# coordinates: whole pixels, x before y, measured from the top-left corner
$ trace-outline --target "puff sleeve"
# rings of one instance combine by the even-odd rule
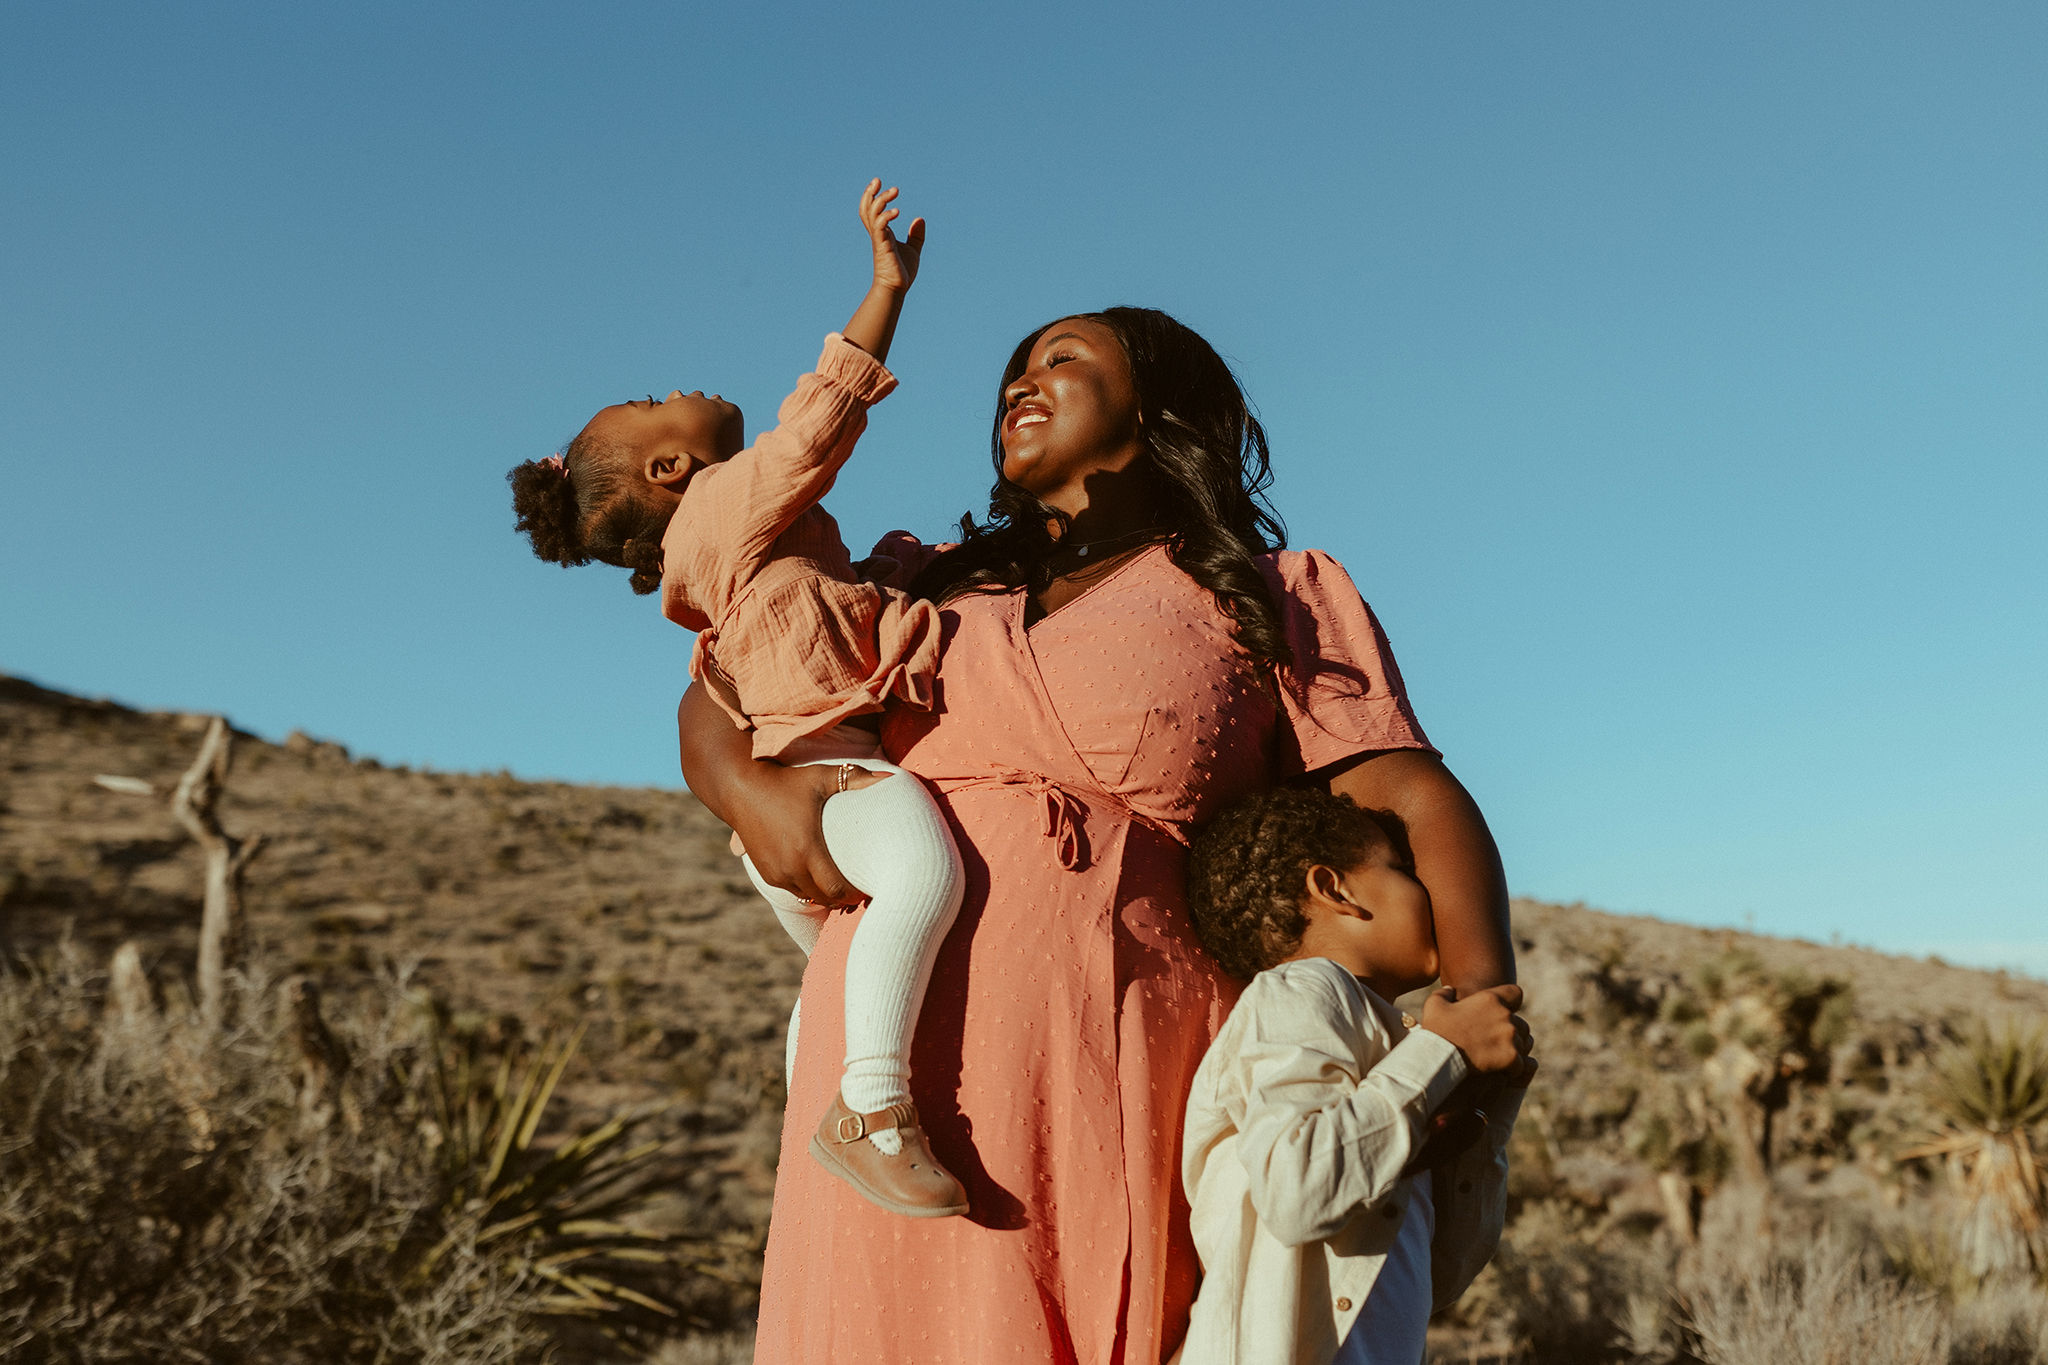
[[[1415,748],[1435,753],[1412,710],[1386,634],[1341,564],[1320,550],[1263,555],[1257,560],[1279,605],[1283,628],[1295,660],[1276,675],[1282,719],[1278,777],[1298,776],[1368,751]]]

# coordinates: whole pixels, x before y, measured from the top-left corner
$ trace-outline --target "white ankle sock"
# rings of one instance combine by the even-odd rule
[[[868,1139],[885,1156],[898,1156],[904,1148],[900,1129],[890,1128],[875,1131],[868,1134]]]

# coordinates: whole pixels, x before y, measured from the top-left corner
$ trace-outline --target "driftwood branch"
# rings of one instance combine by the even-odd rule
[[[232,760],[232,731],[222,717],[212,719],[197,758],[179,781],[171,802],[172,813],[204,850],[205,882],[198,965],[201,1014],[208,1029],[218,1030],[225,1021],[225,977],[230,964],[240,955],[243,930],[241,887],[244,871],[265,845],[261,834],[243,841],[225,833],[215,809],[225,787]]]

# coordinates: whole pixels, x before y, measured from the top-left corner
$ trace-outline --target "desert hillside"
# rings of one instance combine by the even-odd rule
[[[1928,1286],[1961,1272],[1928,1238],[1948,1195],[1930,1164],[1900,1158],[1934,1123],[1923,1101],[1932,1060],[1985,1017],[2043,1018],[2048,982],[1831,947],[1518,900],[1514,928],[1542,1069],[1516,1137],[1511,1233],[1501,1259],[1437,1333],[1441,1350],[1476,1359],[1677,1359],[1697,1345],[1680,1327],[1667,1281],[1687,1250],[1732,1216],[1737,1188],[1767,1228],[1852,1227]],[[764,1233],[782,1110],[781,1039],[803,964],[725,850],[726,830],[684,791],[590,787],[387,767],[297,733],[278,743],[239,734],[221,820],[232,834],[268,836],[246,879],[251,957],[319,982],[331,1003],[370,997],[401,963],[455,1015],[531,1038],[581,1021],[590,1027],[549,1127],[590,1123],[646,1101],[674,1102],[655,1123],[678,1163],[652,1218],[758,1247]],[[177,998],[191,972],[199,914],[200,854],[169,814],[167,797],[196,750],[207,718],[140,711],[0,678],[0,949],[11,963],[46,961],[67,941],[91,964],[136,941],[159,1000]],[[696,1317],[707,1328],[745,1322],[752,1290],[741,1275]]]

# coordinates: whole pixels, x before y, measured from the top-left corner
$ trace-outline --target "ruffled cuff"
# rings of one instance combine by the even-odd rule
[[[821,377],[846,390],[862,404],[873,405],[895,389],[899,380],[882,363],[835,331],[827,336],[815,372]]]

